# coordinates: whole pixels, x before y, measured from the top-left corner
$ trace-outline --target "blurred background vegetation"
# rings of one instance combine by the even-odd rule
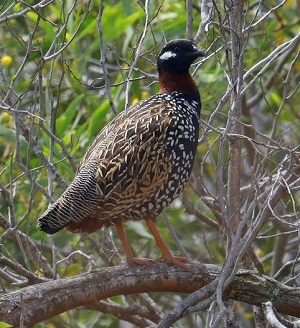
[[[182,247],[193,261],[222,264],[226,257],[226,238],[222,225],[222,211],[219,207],[220,190],[227,187],[228,148],[222,144],[230,115],[230,101],[228,94],[231,78],[230,50],[231,46],[228,24],[228,12],[222,1],[189,2],[168,0],[138,1],[53,0],[43,1],[30,0],[25,2],[6,0],[0,5],[0,229],[1,258],[0,275],[2,293],[32,284],[14,264],[18,264],[37,277],[47,277],[46,266],[36,259],[43,255],[57,277],[72,276],[91,269],[124,263],[123,253],[119,251],[120,243],[113,228],[102,230],[86,237],[63,231],[50,238],[37,229],[36,221],[51,201],[57,199],[74,176],[78,165],[85,152],[99,131],[127,105],[148,97],[158,91],[156,57],[166,40],[186,37],[191,31],[199,46],[207,52],[207,57],[191,68],[202,96],[202,128],[193,176],[182,197],[175,201],[157,221],[160,231],[175,254],[180,255]],[[241,182],[242,214],[252,210],[253,220],[259,213],[259,198],[271,191],[280,177],[299,162],[300,95],[299,90],[300,63],[299,58],[299,2],[290,0],[261,2],[250,0],[245,4],[244,21],[244,98],[241,118],[242,130],[240,138],[242,153],[240,178]],[[299,177],[270,214],[252,245],[254,252],[262,264],[265,273],[291,285],[297,285],[299,241]],[[91,309],[76,309],[35,326],[38,327],[126,327],[116,316]],[[120,296],[109,300],[118,306],[151,307],[151,298],[163,314],[182,300],[180,295],[155,293],[149,296]],[[159,257],[153,238],[141,222],[128,222],[126,226],[129,239],[137,255],[154,259]],[[208,319],[205,310],[181,320],[177,327],[204,327]],[[253,314],[250,306],[240,303],[237,307],[242,328],[253,327]],[[187,3],[192,4],[193,21],[187,9]],[[205,9],[210,18],[206,25],[203,20]],[[30,243],[21,238],[25,235],[29,237]],[[294,39],[289,47],[280,49]]]

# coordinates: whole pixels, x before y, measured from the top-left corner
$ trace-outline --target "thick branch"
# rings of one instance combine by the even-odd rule
[[[192,273],[164,263],[155,263],[150,266],[122,266],[103,268],[76,276],[47,282],[27,287],[0,297],[0,320],[19,327],[21,311],[23,313],[24,327],[30,327],[37,323],[73,308],[90,304],[91,302],[122,294],[132,294],[150,292],[164,292],[191,293],[213,281],[220,273],[222,267],[214,265],[198,265],[199,272]],[[300,288],[290,288],[266,276],[260,276],[250,271],[241,270],[224,293],[225,297],[260,306],[264,302],[271,301],[279,313],[300,317]]]

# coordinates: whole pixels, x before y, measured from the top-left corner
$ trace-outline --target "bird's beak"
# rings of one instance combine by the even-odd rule
[[[206,57],[206,53],[200,49],[198,49],[198,53],[197,51],[198,55],[198,57]]]

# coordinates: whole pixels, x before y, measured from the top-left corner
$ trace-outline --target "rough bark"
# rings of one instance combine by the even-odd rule
[[[180,268],[162,263],[155,263],[150,266],[122,266],[103,268],[76,276],[57,280],[51,280],[47,282],[31,286],[0,296],[0,320],[11,324],[15,327],[20,325],[21,320],[24,327],[31,327],[35,324],[70,309],[86,305],[94,301],[118,295],[152,292],[164,292],[191,293],[213,281],[220,273],[222,267],[214,265],[193,265],[195,273],[187,272]],[[251,271],[245,270],[240,270],[230,285],[224,292],[224,297],[260,306],[263,302],[271,301],[279,313],[300,317],[300,288],[292,288],[284,285],[266,276],[260,276]]]

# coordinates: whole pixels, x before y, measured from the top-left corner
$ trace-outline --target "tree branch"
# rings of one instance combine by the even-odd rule
[[[21,313],[23,313],[24,327],[30,327],[37,323],[52,317],[73,308],[86,305],[112,296],[151,292],[166,292],[191,293],[214,281],[220,273],[222,267],[214,265],[193,265],[195,273],[188,272],[176,267],[162,263],[156,263],[150,266],[121,266],[104,268],[63,279],[54,280],[20,289],[20,290],[0,296],[0,320],[11,324],[15,327],[19,325]],[[271,301],[278,312],[300,318],[300,288],[293,288],[283,285],[277,281],[266,276],[260,276],[248,270],[240,270],[230,285],[224,292],[224,297],[241,301],[254,305],[260,306],[264,302]]]

